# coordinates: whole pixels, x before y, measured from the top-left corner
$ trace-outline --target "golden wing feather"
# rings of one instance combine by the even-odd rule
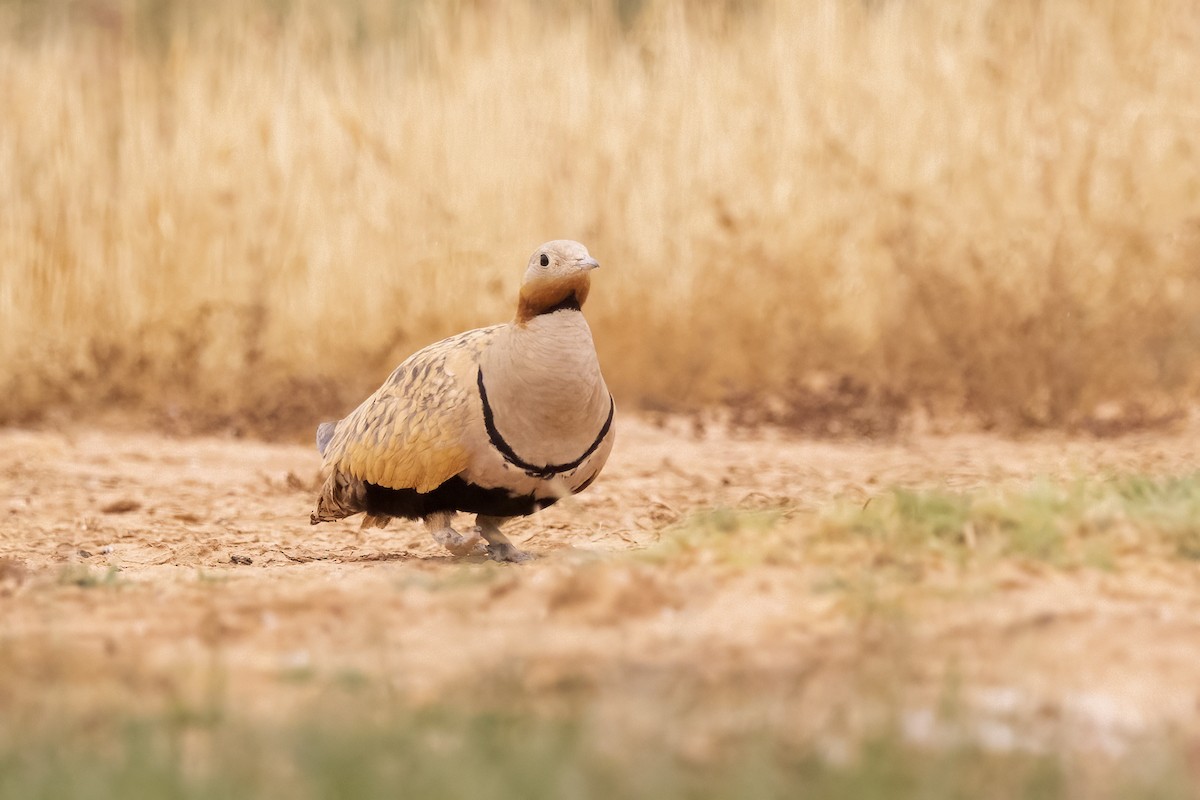
[[[411,489],[426,493],[467,468],[470,455],[463,438],[470,419],[479,355],[499,326],[467,332],[434,344],[408,357],[376,392],[338,424],[325,456],[326,464],[367,482],[394,489]]]

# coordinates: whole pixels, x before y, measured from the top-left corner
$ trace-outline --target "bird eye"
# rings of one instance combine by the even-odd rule
[[[540,257],[540,265],[545,268],[549,263],[549,259],[547,255],[543,253]]]

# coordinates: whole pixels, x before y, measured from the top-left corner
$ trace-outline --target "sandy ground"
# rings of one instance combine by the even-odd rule
[[[766,727],[837,753],[847,740],[890,715],[913,740],[934,742],[953,733],[944,719],[947,696],[967,711],[954,730],[996,749],[1069,747],[1119,753],[1146,736],[1200,734],[1200,566],[1185,560],[1132,555],[1112,569],[1064,568],[1010,559],[974,568],[931,561],[916,580],[874,591],[869,560],[825,554],[810,563],[746,566],[703,556],[650,557],[666,527],[712,507],[821,509],[837,502],[862,501],[891,486],[971,487],[1115,472],[1186,473],[1200,467],[1200,428],[1103,440],[1038,437],[1015,441],[983,435],[918,436],[885,444],[800,441],[773,430],[742,433],[625,416],[611,464],[590,491],[508,528],[512,540],[538,557],[524,566],[448,557],[412,522],[360,534],[354,522],[309,526],[319,459],[308,447],[90,430],[0,432],[0,715],[94,712],[109,707],[188,710],[218,700],[252,716],[286,715],[332,685],[365,685],[403,703],[523,697],[586,696],[593,724],[704,756],[724,735]]]

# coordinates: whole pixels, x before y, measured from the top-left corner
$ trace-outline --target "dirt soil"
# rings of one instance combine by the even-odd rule
[[[1017,441],[984,435],[921,435],[887,443],[802,441],[773,430],[739,433],[675,419],[654,422],[625,415],[610,465],[588,492],[506,529],[515,543],[538,557],[522,566],[446,556],[416,522],[360,533],[355,522],[309,526],[319,461],[311,447],[86,429],[0,432],[0,715],[100,712],[103,708],[194,710],[214,698],[254,717],[284,716],[333,685],[374,687],[392,702],[586,696],[594,725],[703,756],[726,735],[765,727],[838,753],[855,733],[892,713],[913,740],[934,742],[950,734],[943,714],[948,692],[967,711],[957,730],[997,750],[1067,745],[1089,751],[1120,752],[1147,735],[1200,735],[1200,565],[1184,559],[1123,556],[1115,569],[1059,568],[1031,561],[1005,560],[973,568],[931,561],[918,581],[874,592],[868,562],[743,566],[722,559],[649,557],[666,527],[713,507],[813,509],[867,498],[892,486],[961,488],[1119,472],[1186,473],[1200,467],[1200,427],[1107,440],[1038,436]]]

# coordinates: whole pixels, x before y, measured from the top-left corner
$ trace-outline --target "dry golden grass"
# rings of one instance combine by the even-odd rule
[[[508,318],[526,254],[548,237],[580,238],[604,264],[588,309],[609,380],[623,403],[678,408],[731,399],[802,426],[832,409],[864,431],[886,430],[914,407],[1015,424],[1074,424],[1093,416],[1151,416],[1194,399],[1200,377],[1200,10],[1184,0],[899,2],[595,3],[186,3],[169,0],[96,0],[0,7],[0,421],[30,418],[54,407],[82,410],[124,407],[213,424],[235,419],[266,432],[345,409],[409,351],[455,330]]]

